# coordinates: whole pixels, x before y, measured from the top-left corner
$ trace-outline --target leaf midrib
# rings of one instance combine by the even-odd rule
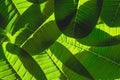
[[[49,57],[53,63],[53,64],[57,66],[56,67],[61,73],[62,74],[63,74],[66,79],[67,77],[61,69],[60,71],[60,68],[58,66],[51,57],[47,50],[46,51],[46,52]],[[50,50],[49,48],[49,52],[52,52]]]
[[[74,29],[72,30],[75,30],[75,27],[77,19],[78,12],[80,5],[80,0],[78,1],[77,10],[75,16],[74,23],[73,24],[74,28],[73,26]],[[75,35],[74,31],[73,32]]]
[[[76,46],[72,44],[70,44],[70,43],[66,41],[67,42],[63,41],[65,42],[62,41],[62,44],[68,44],[72,46],[74,46],[81,49],[91,53],[98,56],[99,57],[107,61],[108,62],[112,63],[120,67],[120,64],[113,60],[107,57],[102,56],[104,55],[97,54],[97,52],[94,52],[88,49],[82,48],[78,46]],[[61,43],[61,42],[60,41],[60,43]]]
[[[23,47],[26,42],[27,44],[27,41],[29,41],[40,28],[43,27],[44,23],[45,25],[49,19],[53,16],[54,16],[54,12],[51,16],[50,14],[50,17],[45,20],[33,33],[20,45],[21,49]]]

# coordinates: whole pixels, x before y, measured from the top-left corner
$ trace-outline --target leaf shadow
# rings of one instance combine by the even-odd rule
[[[3,27],[5,22],[6,22],[3,16],[2,15],[1,13],[0,15],[0,28]]]
[[[86,68],[81,64],[69,50],[58,42],[55,42],[50,48],[50,49],[54,56],[56,56],[58,59],[59,60],[68,68],[73,71],[79,75],[81,75],[88,78],[89,79],[93,80],[93,78]],[[64,72],[64,68],[63,66],[63,70]]]
[[[0,59],[5,58],[4,52],[2,48],[2,45],[0,43]]]
[[[111,0],[108,1],[110,2],[105,2],[104,0],[104,3],[102,7],[103,7],[101,13],[100,18],[101,16],[101,18],[106,24],[107,25],[110,27],[120,27],[120,11],[117,6],[119,6],[119,4],[116,0],[116,2],[114,2]],[[113,5],[114,4],[116,5]],[[116,12],[116,10],[117,10],[117,11]]]
[[[119,71],[120,67],[119,68],[120,60],[120,52],[119,47],[120,49],[120,43],[119,45],[115,45],[102,47],[103,46],[99,47],[95,47],[91,46],[92,47],[88,50],[84,50],[83,48],[84,51],[78,53],[74,56],[85,66],[86,66],[87,70],[88,69],[95,80],[102,79],[108,80],[111,79],[118,79],[120,77],[119,73],[120,75],[120,69]]]
[[[54,11],[54,0],[47,0],[47,4],[46,2],[45,7],[43,10],[43,13],[42,13],[45,19],[49,17]]]
[[[32,34],[47,20],[50,16],[52,13],[49,13],[48,16],[44,17],[43,13],[44,15],[44,13],[41,12],[41,9],[40,4],[34,4],[30,6],[20,17],[17,21],[15,25],[14,26],[13,30],[12,31],[12,35],[16,34],[14,33],[19,33],[18,37],[17,35],[16,38],[15,43],[18,45],[20,45]],[[47,3],[46,4],[47,6]],[[46,7],[45,8],[46,10]]]
[[[103,0],[91,0],[86,2],[78,8],[80,8],[80,10],[78,10],[78,12],[79,16],[77,17],[79,17],[77,23],[75,25],[74,32],[75,38],[83,38],[87,36],[92,32],[95,27],[95,25],[96,25],[99,18],[102,6]]]
[[[12,54],[14,54],[18,56],[22,63],[29,73],[33,75],[37,80],[44,79],[42,80],[47,80],[47,79],[44,73],[41,68],[38,64],[32,57],[31,55],[30,55],[24,50],[20,48],[13,44],[8,43],[6,47],[7,51],[8,51]]]
[[[26,0],[28,1],[36,4],[40,4],[48,0]]]
[[[36,54],[40,53],[51,46],[58,38],[61,34],[61,33],[58,28],[55,22],[56,21],[51,20],[53,21],[50,21],[45,24],[34,34],[32,38],[31,38],[24,44],[22,48],[32,55],[36,55]]]
[[[77,38],[82,38],[88,36],[88,34],[90,34],[95,27],[96,24],[98,20],[101,10],[101,8],[103,0],[91,0],[89,1],[88,1],[79,7],[80,9],[78,11],[74,11],[77,9],[70,10],[72,11],[62,19],[61,20],[60,14],[61,14],[58,10],[58,13],[56,9],[55,13],[56,21],[58,25],[58,26],[61,31],[62,32],[66,35],[70,37]],[[75,21],[73,20],[75,15],[78,16],[74,18],[76,18]],[[65,15],[64,13],[63,15]]]
[[[19,18],[15,24],[13,29],[12,32],[13,35],[16,31],[21,30],[19,29],[26,27],[31,29],[29,30],[28,28],[29,31],[33,31],[41,24],[42,24],[43,21],[41,12],[40,7],[40,5],[36,4],[32,4]]]
[[[16,45],[20,45],[34,32],[44,21],[43,17],[42,16],[41,10],[40,9],[40,5],[38,4],[34,4],[30,6],[19,18],[16,22],[12,30],[12,35],[14,35],[18,33],[18,36],[16,36],[16,40],[15,41]]]
[[[120,44],[120,35],[114,36],[112,36],[105,32],[99,29],[95,28],[89,35],[81,39],[76,39],[79,43],[89,46],[97,46],[95,47],[99,46],[97,47],[102,46],[108,46]]]
[[[7,26],[7,24],[9,21],[8,16],[9,18],[8,5],[6,5],[4,0],[1,0],[0,3],[1,1],[0,5],[1,9],[0,10],[0,28],[4,28],[3,29]]]
[[[2,45],[0,43],[0,62],[4,61],[5,60],[7,65],[8,65],[9,69],[13,67],[10,65],[9,64],[10,64],[7,60],[4,52],[3,49]],[[20,80],[20,76],[16,74],[15,73],[15,77],[19,80]],[[16,71],[13,69],[10,70],[14,73]],[[1,66],[0,64],[0,68],[4,65],[2,64]],[[3,80],[1,77],[0,80]]]

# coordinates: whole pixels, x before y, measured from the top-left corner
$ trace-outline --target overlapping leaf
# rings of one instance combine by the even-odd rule
[[[77,38],[81,38],[86,36],[92,31],[96,24],[99,17],[102,5],[102,0],[86,0],[81,2],[83,3],[82,5],[80,0],[64,0],[58,1],[60,0],[55,0],[55,14],[57,25],[58,23],[59,28],[65,35]]]
[[[11,80],[17,79],[20,80],[78,80],[96,80],[100,79],[105,80],[117,79],[120,78],[120,63],[119,65],[120,57],[120,49],[119,51],[120,44],[120,40],[119,36],[120,34],[120,30],[119,5],[120,2],[115,0],[75,0],[1,0],[0,3],[0,61],[0,79]],[[61,31],[63,33],[61,36]],[[102,8],[102,13],[101,11]]]
[[[66,46],[67,49],[73,54],[74,54],[75,58],[81,62],[81,63],[88,71],[95,80],[100,79],[104,80],[105,79],[119,79],[120,77],[120,66],[119,62],[120,54],[119,54],[120,52],[119,47],[120,45],[109,46],[103,47],[104,46],[100,47],[97,47],[87,46],[79,43],[79,42],[72,38],[68,37],[67,37],[64,35],[62,35],[57,41],[61,43],[62,45]],[[72,77],[69,79],[75,80],[73,79],[77,79],[79,80],[83,78],[79,76],[76,76],[72,75],[68,74]],[[63,50],[61,51],[59,52],[61,52],[61,56],[60,58],[62,58],[62,56],[66,53],[64,53],[65,51]],[[63,69],[63,72],[65,72],[67,71]],[[82,80],[86,80],[88,79],[84,79]],[[60,63],[55,62],[58,64]],[[57,59],[59,60],[61,59]],[[72,64],[71,66],[73,66]],[[76,67],[77,69],[77,66]]]
[[[19,75],[17,75],[15,70],[13,68],[9,63],[4,54],[4,52],[1,45],[0,46],[0,79],[5,79],[3,80],[12,79],[10,80],[18,79],[19,80],[20,79]]]

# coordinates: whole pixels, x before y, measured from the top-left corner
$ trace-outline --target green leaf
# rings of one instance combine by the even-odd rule
[[[120,45],[115,45],[115,46],[99,47],[92,47],[88,50],[84,50],[83,52],[79,53],[76,54],[77,60],[78,58],[85,67],[86,65],[86,67],[89,71],[91,74],[92,75],[94,75],[94,79],[103,79],[101,80],[108,79],[119,79],[120,77],[120,65],[119,60],[120,56],[119,52],[120,54],[119,46],[120,48]]]
[[[14,27],[13,26],[12,34],[16,34],[14,33],[22,28],[26,27],[30,27],[32,32],[33,29],[33,31],[40,25],[38,24],[42,24],[43,20],[42,19],[40,8],[40,5],[36,4],[34,4],[30,6],[20,17],[17,21]],[[31,12],[32,10],[32,14]],[[34,11],[33,12],[33,10],[34,10]]]
[[[53,44],[56,39],[58,38],[61,33],[58,28],[55,22],[54,20],[53,22],[53,19],[54,15],[51,15],[47,21],[34,32],[22,45],[23,48],[28,52],[33,55],[37,54],[48,48],[49,46]]]
[[[68,37],[64,35],[63,35],[56,41],[59,41],[62,45],[66,46],[67,49],[73,54],[74,54],[75,58],[79,61],[81,62],[81,63],[88,71],[93,77],[95,80],[102,79],[102,80],[107,79],[119,79],[120,75],[119,76],[120,72],[120,65],[119,63],[120,59],[119,61],[120,55],[120,49],[119,51],[120,44],[119,44],[112,46],[96,47],[88,46],[78,43],[79,42],[74,39],[69,37]],[[76,76],[70,75],[71,77],[75,77]],[[63,53],[65,54],[64,51]],[[85,80],[87,79],[82,79]]]
[[[33,56],[33,57],[36,61],[41,67],[47,78],[47,80],[53,80],[51,79],[60,80],[66,80],[67,78],[63,73],[62,71],[61,73],[61,71],[58,67],[53,61],[49,55],[45,50],[44,52],[40,53],[37,55]]]
[[[116,80],[120,78],[120,63],[119,65],[120,59],[120,49],[119,51],[120,44],[119,9],[119,1],[107,0],[0,0],[0,79],[3,80],[112,80]]]
[[[31,3],[26,0],[8,0],[11,1],[14,6],[13,10],[14,9],[16,9],[17,12],[21,15],[33,4]]]
[[[4,17],[0,14],[0,28],[4,25],[5,21]]]
[[[54,45],[52,45],[50,49],[51,53],[55,55],[58,59],[59,60],[67,67],[73,71],[78,74],[86,77],[90,79],[93,79],[89,72],[85,69],[85,67],[81,65],[81,64],[72,54],[72,53],[59,43],[57,42],[55,42]],[[60,51],[59,52],[56,50],[60,49]]]
[[[91,34],[90,32],[89,36],[85,36],[87,37],[81,39],[77,39],[77,41],[85,45],[90,46],[110,46],[120,44],[120,36],[116,35],[117,36],[112,36],[105,32],[99,29],[95,28]],[[102,35],[102,36],[101,37],[101,35]]]
[[[16,72],[9,63],[9,62],[6,58],[3,51],[1,44],[0,47],[0,79],[4,80],[2,79],[6,80],[10,79],[8,80],[13,80],[18,79],[19,80],[20,79],[19,75],[16,74]]]
[[[102,20],[109,26],[112,27],[119,27],[120,25],[120,1],[118,0],[119,1],[113,0],[104,0],[103,3],[101,15]]]
[[[15,43],[17,45],[22,47],[31,54],[36,54],[41,52],[47,48],[57,39],[60,34],[60,31],[58,29],[54,20],[53,7],[48,10],[47,11],[46,7],[49,8],[45,5],[50,4],[48,5],[53,4],[53,0],[52,2],[48,1],[46,2],[48,3],[43,4],[45,3],[39,4],[34,4],[29,7],[20,17],[17,21],[13,28],[11,38],[10,36],[11,43]],[[45,6],[45,8],[41,8],[44,6]],[[48,35],[49,37],[45,36]],[[32,14],[31,12],[32,10]]]
[[[9,44],[4,43],[3,46],[4,44],[4,49],[6,46],[6,50],[5,48],[4,51],[7,59],[10,64],[11,65],[12,65],[13,70],[17,71],[15,73],[19,76],[20,76],[21,79],[33,79],[37,80],[35,79],[39,80],[37,79],[44,80],[48,80],[55,79],[59,80],[63,79],[61,80],[66,80],[66,79],[62,72],[60,71],[59,70],[55,64],[53,62],[46,52],[44,52],[34,56],[29,55],[29,53],[28,53],[24,50],[20,48],[15,45],[8,43]]]
[[[45,75],[40,67],[32,57],[24,50],[19,48],[15,45],[8,43],[9,44],[4,43],[3,45],[4,45],[3,49],[4,47],[4,52],[6,57],[10,64],[11,66],[12,64],[13,68],[19,76],[23,79],[29,79],[33,78],[38,79],[42,79],[47,80]],[[6,46],[6,50],[5,48]]]
[[[0,3],[0,8],[1,6],[0,11],[0,16],[1,14],[0,19],[1,20],[2,18],[2,21],[0,25],[1,28],[6,29],[9,33],[11,29],[14,24],[20,15],[16,8],[14,4],[11,0],[1,0]]]
[[[82,2],[79,0],[64,0],[58,1],[60,0],[55,0],[55,13],[56,21],[59,27],[59,28],[65,35],[77,38],[81,38],[86,36],[92,31],[96,24],[100,13],[102,4],[102,0],[88,0],[83,2],[85,3],[81,5],[80,3]]]
[[[45,2],[47,0],[26,0],[29,1],[33,3],[39,4]]]

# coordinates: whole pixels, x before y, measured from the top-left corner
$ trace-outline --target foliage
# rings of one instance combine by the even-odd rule
[[[108,80],[119,79],[120,77],[120,37],[119,38],[120,32],[120,0],[0,0],[0,79],[5,80]]]

